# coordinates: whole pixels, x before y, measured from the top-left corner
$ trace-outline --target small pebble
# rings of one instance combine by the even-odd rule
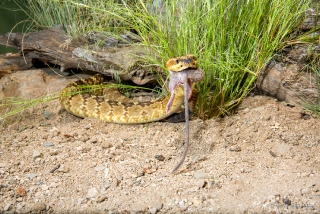
[[[16,191],[19,196],[26,196],[26,190],[24,188],[18,187]]]
[[[34,160],[41,157],[43,155],[37,150],[33,150],[33,152],[32,156],[33,160]]]
[[[26,178],[31,179],[32,179],[38,176],[38,174],[35,174],[29,173],[25,175]]]
[[[98,171],[102,171],[106,168],[103,166],[97,166],[99,167],[95,167],[94,170],[98,172]]]
[[[166,158],[162,155],[155,155],[155,159],[159,160],[160,161],[164,161],[165,159]]]
[[[96,199],[97,203],[100,203],[106,200],[107,199],[109,198],[106,196],[101,196],[99,197],[98,197],[97,201]]]
[[[50,151],[50,155],[53,156],[58,155],[59,154],[59,150],[55,149],[51,149]]]
[[[61,165],[58,169],[59,172],[67,173],[71,170],[69,168],[64,165]]]
[[[8,165],[4,163],[0,163],[0,168],[6,168],[7,166]]]
[[[163,205],[163,204],[160,200],[156,200],[148,207],[153,208],[154,208],[158,211],[160,211],[162,209]]]
[[[101,142],[101,146],[103,149],[107,149],[112,147],[113,145],[111,143],[107,142],[103,142],[102,144]]]
[[[103,186],[105,189],[106,190],[111,187],[111,183],[109,181],[105,181],[107,182],[104,182]]]
[[[44,190],[44,191],[49,189],[47,185],[43,184],[42,186],[41,184],[41,189]]]
[[[3,207],[4,211],[8,211],[8,210],[12,209],[12,203],[10,202]]]
[[[15,214],[15,211],[13,210],[11,211],[4,211],[3,214]]]
[[[87,193],[87,198],[93,198],[97,196],[98,192],[98,190],[94,187],[93,187],[89,189]]]
[[[45,147],[53,147],[55,145],[51,142],[47,142],[42,145]]]
[[[46,204],[38,202],[37,203],[31,204],[27,204],[24,209],[22,213],[40,213],[45,211],[46,209]]]
[[[201,171],[196,171],[193,176],[194,176],[195,179],[205,179],[209,177],[209,175],[208,174]]]
[[[241,147],[237,146],[231,146],[229,150],[232,151],[236,152],[240,152],[241,151]]]
[[[195,185],[200,188],[204,188],[207,184],[207,181],[198,179],[198,180],[195,181]]]
[[[150,214],[156,214],[157,213],[157,209],[156,208],[152,208],[148,210]]]
[[[50,117],[54,114],[51,112],[46,110],[45,109],[44,114],[45,119],[50,119]]]

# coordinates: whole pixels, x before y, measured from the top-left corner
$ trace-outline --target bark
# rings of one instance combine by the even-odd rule
[[[78,69],[99,72],[108,76],[119,76],[122,80],[126,81],[130,80],[139,85],[155,82],[155,78],[152,74],[156,69],[159,73],[160,70],[154,66],[149,66],[142,63],[141,58],[148,57],[149,51],[144,47],[136,45],[129,45],[129,43],[138,42],[140,37],[128,32],[121,35],[122,39],[118,39],[108,35],[103,35],[99,33],[94,33],[78,39],[71,39],[62,28],[61,26],[57,26],[50,29],[25,34],[19,33],[15,33],[0,35],[0,44],[7,45],[19,49],[23,57],[28,61],[35,59],[48,63],[60,66],[60,71],[65,71],[69,69]],[[98,46],[93,44],[96,40],[103,41],[103,46]]]
[[[280,55],[276,56],[274,60],[270,62],[268,66],[261,72],[258,78],[256,88],[262,93],[276,98],[281,101],[284,101],[291,104],[296,104],[304,106],[309,105],[319,105],[319,80],[320,78],[316,72],[311,69],[306,69],[311,62],[317,56],[320,51],[317,47],[313,48],[313,53],[308,52],[309,46],[297,45],[287,49]]]
[[[7,74],[10,74],[20,70],[24,70],[28,69],[32,67],[32,63],[30,58],[27,59],[22,57],[18,54],[7,54],[3,55],[0,55],[0,78]]]

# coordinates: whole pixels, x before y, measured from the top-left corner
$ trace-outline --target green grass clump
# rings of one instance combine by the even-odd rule
[[[50,27],[56,24],[62,24],[71,36],[76,36],[91,31],[107,31],[118,32],[124,29],[136,31],[142,38],[142,43],[155,53],[145,61],[163,66],[167,59],[187,54],[193,54],[199,57],[199,65],[206,73],[204,81],[197,85],[200,95],[196,114],[202,118],[208,118],[228,114],[246,95],[253,86],[256,79],[260,72],[276,51],[284,47],[292,38],[290,37],[302,20],[309,3],[308,0],[179,0],[157,0],[155,5],[152,1],[134,0],[130,1],[80,0],[29,0],[25,8],[37,27]]]

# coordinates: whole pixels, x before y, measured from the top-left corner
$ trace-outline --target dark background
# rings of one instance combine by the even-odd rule
[[[20,22],[28,19],[27,15],[18,7],[14,1],[10,0],[1,0],[0,3],[0,34],[4,34],[11,31],[14,32],[25,32],[27,29],[27,25],[31,23],[29,22],[24,22],[15,27],[16,24]],[[13,48],[4,46],[5,45],[0,45],[0,54],[11,52],[18,52],[18,50]]]

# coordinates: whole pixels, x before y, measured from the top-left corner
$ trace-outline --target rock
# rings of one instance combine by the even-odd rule
[[[194,174],[194,178],[197,179],[205,179],[209,177],[210,176],[206,173],[200,171],[196,171]]]
[[[111,143],[107,142],[102,142],[101,145],[102,148],[105,149],[111,148],[113,145]]]
[[[106,190],[111,187],[111,183],[109,181],[105,181],[107,182],[104,182],[103,186],[105,189]]]
[[[150,214],[156,214],[157,213],[157,209],[156,208],[152,208],[148,210]]]
[[[59,172],[68,173],[70,171],[69,167],[64,166],[66,165],[61,165],[58,170]]]
[[[200,179],[202,180],[199,179],[195,181],[195,186],[199,188],[203,188],[207,185],[207,181]]]
[[[240,152],[241,151],[241,147],[237,146],[231,146],[229,150],[232,151],[236,152]]]
[[[157,200],[154,200],[149,206],[150,210],[151,209],[155,208],[157,210],[155,211],[160,211],[162,209],[163,205],[163,203],[159,200],[161,199]]]
[[[16,191],[19,196],[26,196],[26,194],[27,194],[25,189],[20,187],[18,187]]]
[[[45,120],[46,118],[47,120],[51,118],[50,117],[54,114],[52,112],[45,110],[44,113]]]
[[[26,178],[31,179],[32,179],[38,176],[38,174],[35,174],[29,173],[25,175]]]
[[[45,211],[46,209],[46,204],[39,202],[32,204],[26,204],[26,205],[23,211],[21,212],[24,213],[40,213]]]
[[[47,142],[42,145],[45,147],[53,147],[55,145],[51,142]]]
[[[62,78],[51,70],[50,69],[46,70],[35,69],[33,70],[26,70],[24,71],[6,75],[0,79],[0,99],[7,97],[16,97],[29,99],[31,98],[35,98],[47,95],[49,93],[57,92],[63,89],[68,84],[72,81],[77,80],[77,77],[67,78]],[[88,75],[84,75],[80,74],[81,77],[88,77]]]
[[[33,150],[33,152],[32,156],[33,160],[37,160],[36,159],[41,157],[43,155],[37,150]]]
[[[286,144],[278,144],[276,147],[276,152],[281,155],[285,154],[289,152],[290,152],[291,146]]]
[[[12,209],[13,207],[12,202],[10,202],[6,204],[3,208],[4,211],[7,211]]]
[[[98,172],[99,171],[101,171],[105,169],[105,167],[103,166],[97,166],[99,167],[95,167],[94,170]]]
[[[108,199],[109,198],[105,195],[101,196],[99,196],[96,201],[98,203],[100,203]]]
[[[49,156],[54,156],[59,154],[59,150],[57,149],[51,149],[49,154],[51,155]]]
[[[47,185],[45,184],[44,184],[40,186],[43,191],[44,189],[44,191],[49,189]]]
[[[162,155],[155,155],[155,159],[159,160],[160,161],[164,161],[165,159],[166,158]]]
[[[100,136],[95,135],[90,138],[90,139],[85,142],[91,144],[101,143],[102,141],[101,136]]]
[[[200,206],[203,202],[203,200],[201,199],[195,199],[194,198],[193,203],[196,207]]]
[[[95,198],[97,196],[98,192],[98,190],[94,187],[93,187],[89,189],[87,194],[87,198],[91,199],[89,198]]]
[[[4,211],[3,214],[15,214],[15,211],[11,210],[13,211]]]

